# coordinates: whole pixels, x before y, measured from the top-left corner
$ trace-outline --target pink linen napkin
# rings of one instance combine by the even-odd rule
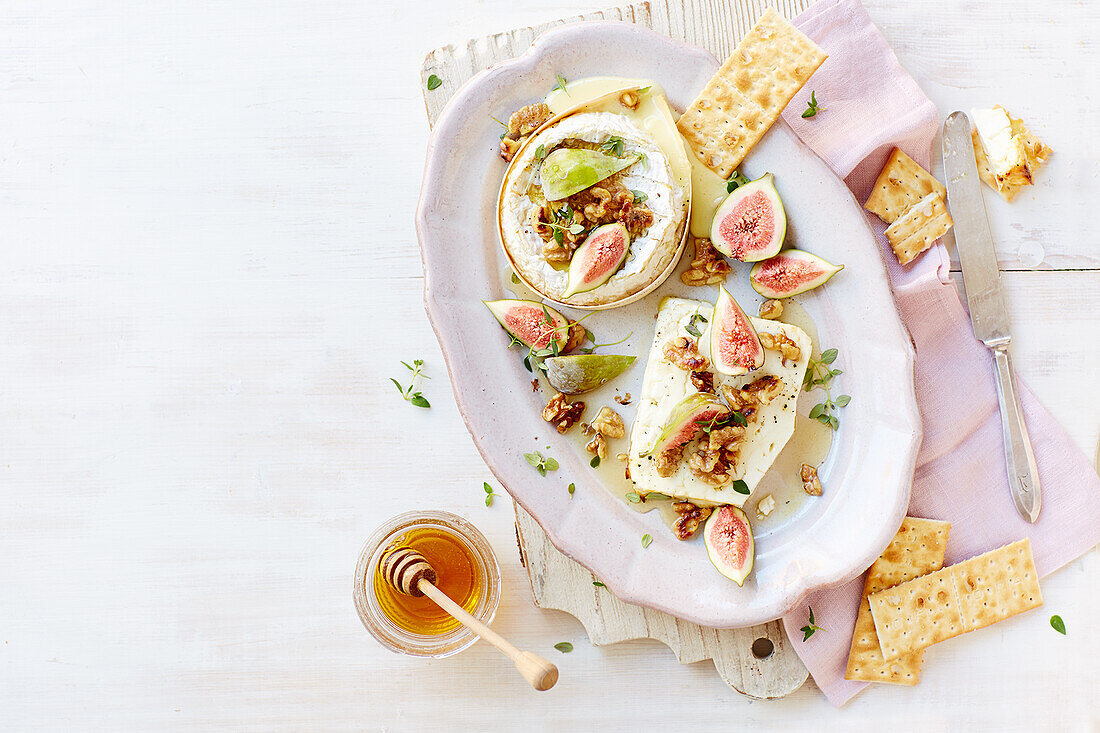
[[[885,225],[875,215],[867,214],[880,240],[899,310],[916,346],[916,393],[923,420],[924,437],[915,468],[909,515],[951,521],[946,563],[951,564],[1026,536],[1030,538],[1039,575],[1051,573],[1100,543],[1100,479],[1074,443],[1021,381],[1018,386],[1038,465],[1044,500],[1038,522],[1030,525],[1017,514],[1009,493],[992,359],[989,350],[974,338],[969,318],[949,277],[947,249],[939,243],[906,269],[898,264],[883,236]],[[784,121],[843,179],[859,202],[864,201],[891,149],[897,146],[930,170],[931,145],[942,116],[900,64],[858,0],[820,0],[793,22],[830,55],[785,112]],[[862,577],[841,586],[816,592],[783,620],[790,640],[821,690],[834,705],[843,705],[868,684],[843,680],[863,581]],[[803,642],[799,628],[806,624],[808,606],[814,607],[816,623],[829,630]],[[825,110],[809,120],[800,117],[812,89]]]

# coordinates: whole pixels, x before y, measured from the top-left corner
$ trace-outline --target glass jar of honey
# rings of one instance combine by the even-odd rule
[[[380,561],[387,551],[400,546],[410,547],[424,556],[438,574],[437,587],[471,614],[486,624],[491,623],[498,607],[500,594],[500,569],[492,550],[483,534],[465,519],[450,513],[438,511],[417,511],[399,515],[379,527],[365,543],[359,557],[354,577],[354,599],[359,616],[370,633],[387,648],[398,653],[437,658],[453,655],[469,647],[479,637],[446,613],[428,598],[405,595],[387,582],[380,571]]]

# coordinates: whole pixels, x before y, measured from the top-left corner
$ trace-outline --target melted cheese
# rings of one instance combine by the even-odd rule
[[[670,339],[683,335],[692,315],[698,313],[710,320],[714,306],[707,302],[677,298],[665,298],[659,310],[654,338],[643,382],[636,418],[631,430],[628,462],[631,479],[639,493],[660,492],[670,496],[714,504],[743,505],[750,496],[734,491],[728,483],[721,487],[714,487],[693,474],[687,466],[688,447],[674,473],[668,477],[659,476],[653,457],[640,455],[654,442],[673,407],[697,389],[691,383],[689,373],[664,358],[664,346]],[[802,386],[802,378],[812,350],[811,338],[796,326],[776,321],[750,318],[758,333],[782,333],[799,345],[801,355],[797,362],[785,364],[777,352],[766,350],[764,365],[750,373],[736,378],[715,374],[715,390],[721,395],[721,385],[743,387],[766,375],[776,375],[782,382],[782,390],[772,401],[760,408],[747,426],[737,460],[731,471],[732,478],[745,480],[750,492],[758,485],[794,432],[797,400]],[[709,358],[709,325],[698,321],[695,326],[701,331],[699,352]]]

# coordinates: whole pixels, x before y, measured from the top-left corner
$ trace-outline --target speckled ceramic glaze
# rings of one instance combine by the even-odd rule
[[[892,300],[876,241],[857,203],[839,180],[783,123],[776,124],[741,166],[750,179],[773,172],[788,215],[787,246],[799,246],[847,267],[826,285],[797,299],[815,319],[821,345],[840,348],[841,391],[852,394],[827,459],[818,470],[826,491],[756,537],[756,563],[743,589],[714,571],[700,538],[681,543],[662,523],[657,513],[638,514],[605,488],[574,440],[559,435],[540,418],[545,396],[531,392],[531,375],[521,366],[520,355],[481,301],[513,297],[506,289],[508,264],[497,237],[495,205],[505,164],[497,154],[499,127],[492,121],[544,96],[554,86],[556,73],[572,79],[601,74],[653,79],[665,87],[673,106],[684,109],[718,66],[707,53],[629,24],[600,22],[567,26],[541,36],[525,55],[480,73],[455,95],[439,120],[430,143],[416,225],[424,259],[426,308],[446,358],[458,405],[476,444],[498,480],[538,521],[560,550],[587,567],[620,598],[713,627],[749,626],[776,618],[793,608],[809,590],[850,580],[869,566],[892,538],[905,512],[921,430],[913,389],[913,353]],[[631,305],[591,316],[585,323],[602,338],[633,335],[608,352],[643,356],[614,383],[622,392],[639,393],[658,303],[665,294],[715,300],[715,288],[687,288],[675,274],[653,294]],[[737,265],[726,286],[748,309],[761,300],[749,289],[747,265]],[[522,455],[536,450],[559,459],[560,469],[540,478]],[[589,406],[589,417],[611,397],[603,392]],[[634,409],[612,404],[630,424]],[[644,549],[640,538],[648,533],[654,541]],[[565,489],[570,481],[577,485],[573,497]],[[625,439],[612,450],[626,451]]]

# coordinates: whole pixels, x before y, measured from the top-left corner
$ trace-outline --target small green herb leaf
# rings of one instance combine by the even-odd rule
[[[838,356],[838,350],[834,347],[823,352],[819,361],[822,364],[832,364]]]
[[[554,89],[558,89],[570,96],[568,91],[566,87],[568,82],[561,74],[556,74],[556,84]]]
[[[646,495],[646,501],[653,500],[671,500],[672,497],[666,494],[659,492],[651,492]]]
[[[634,203],[642,203],[648,199],[648,195],[643,192],[639,190],[631,190],[631,192],[634,197]]]
[[[652,543],[653,539],[649,533],[642,536],[641,543],[643,548],[647,548]]]
[[[607,140],[600,145],[601,150],[610,154],[616,157],[622,157],[624,152],[624,140],[618,136],[610,136]]]
[[[546,153],[544,144],[540,144],[536,149],[535,154],[536,159],[541,160],[545,157]]]
[[[414,391],[415,386],[418,379],[426,379],[430,378],[422,373],[422,369],[424,362],[422,359],[416,359],[412,364],[402,361],[400,363],[412,372],[408,387],[404,386],[397,380],[391,377],[390,380],[398,390],[404,400],[416,407],[423,408],[430,408],[430,402],[418,391]]]
[[[433,90],[441,86],[442,82],[441,78],[434,74],[430,74],[426,82],[426,86],[428,90]]]
[[[731,177],[727,181],[727,193],[732,193],[737,188],[750,182],[748,178],[739,172],[735,171]]]
[[[592,458],[589,465],[593,468],[598,468],[601,462],[601,458],[597,455]]]
[[[701,332],[697,325],[698,322],[706,323],[708,322],[707,318],[701,314],[697,313],[691,316],[688,323],[685,327],[685,331],[691,335],[697,338],[701,337]]]
[[[809,609],[809,623],[800,629],[804,634],[803,642],[807,641],[816,631],[826,631],[826,630],[816,625],[812,608],[811,606]]]
[[[572,496],[575,492],[576,486],[575,488],[575,483],[572,482],[567,485],[567,490],[570,496]]]
[[[593,585],[596,587],[606,588],[606,586],[603,582],[599,581],[593,581]]]
[[[801,115],[802,118],[810,118],[815,116],[820,111],[824,109],[819,107],[816,98],[816,94],[812,91],[810,100],[807,108]]]
[[[731,488],[736,492],[745,495],[747,495],[751,493],[745,481],[741,479],[737,479],[731,484]]]
[[[1050,624],[1053,629],[1061,634],[1066,635],[1066,629],[1064,623],[1062,619],[1059,615],[1053,615],[1050,619]]]
[[[568,642],[560,642],[554,645],[555,649],[562,653],[569,653],[573,651],[574,647],[572,643]]]
[[[625,497],[629,502],[634,503],[642,503],[646,500],[635,491],[625,494]]]

